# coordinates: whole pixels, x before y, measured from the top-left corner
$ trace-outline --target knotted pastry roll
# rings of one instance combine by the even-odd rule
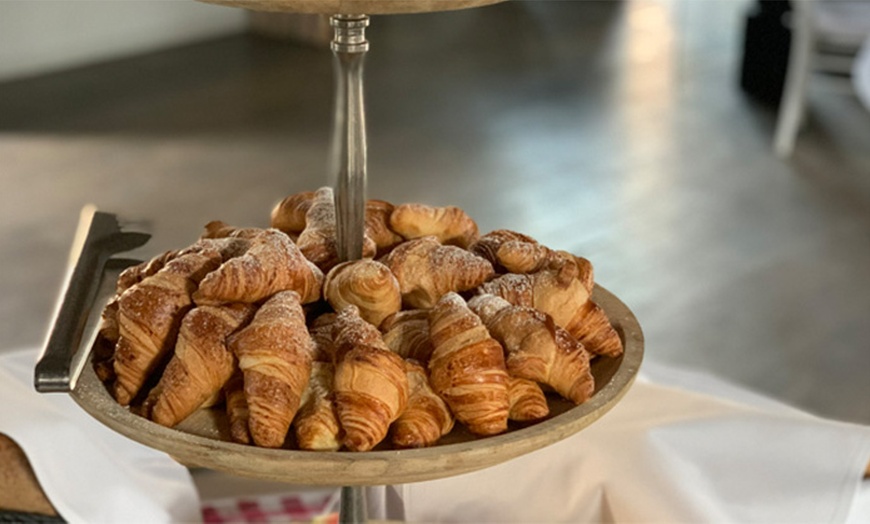
[[[381,325],[384,341],[391,350],[406,359],[412,359],[422,363],[428,363],[433,347],[429,331],[429,311],[421,309],[400,311],[388,317]]]
[[[349,306],[339,312],[334,325],[334,335],[336,347],[335,400],[339,419],[345,434],[342,444],[352,451],[369,451],[386,437],[391,423],[396,420],[405,408],[408,398],[408,383],[403,359],[388,349],[376,328],[362,319],[355,306]]]
[[[324,297],[335,310],[339,311],[350,305],[358,306],[362,319],[378,327],[386,317],[400,310],[402,300],[399,283],[388,267],[382,263],[369,259],[342,262],[331,269],[325,279],[323,293]]]
[[[271,227],[278,229],[290,235],[298,235],[305,229],[306,221],[306,215],[312,204],[315,193],[311,191],[304,191],[288,196],[276,205],[271,212],[270,223]]]
[[[395,207],[390,217],[390,228],[408,240],[430,236],[435,236],[441,244],[453,245],[466,249],[479,238],[479,229],[474,220],[461,209],[455,206],[439,207],[416,203],[407,203]]]
[[[300,250],[305,257],[319,267],[323,272],[327,272],[339,262],[337,247],[336,215],[333,191],[330,187],[323,187],[316,191],[305,216],[305,228],[301,232],[296,242]],[[376,246],[373,240],[367,236],[364,236],[362,258],[375,256]]]
[[[377,249],[376,256],[382,256],[389,252],[391,249],[402,242],[404,238],[392,230],[389,225],[390,217],[396,207],[387,201],[371,199],[366,201],[365,212],[365,234],[373,240]]]
[[[287,235],[275,229],[269,229],[251,240],[250,249],[243,255],[226,261],[216,270],[204,278],[194,296],[196,304],[215,304],[231,302],[255,303],[280,291],[291,290],[299,294],[303,303],[313,302],[319,299],[323,278],[322,272],[303,257],[299,250]]]
[[[522,422],[526,422],[538,420],[545,418],[549,413],[549,409],[545,395],[542,389],[535,381],[511,376],[509,383],[509,396],[510,402],[509,419],[515,421]]]
[[[221,254],[214,250],[203,250],[175,258],[153,275],[145,278],[122,294],[118,302],[118,315],[119,337],[115,351],[113,365],[116,377],[113,387],[114,396],[121,405],[128,405],[140,390],[153,371],[165,362],[167,355],[171,354],[182,319],[192,306],[192,295],[201,279],[220,264]]]
[[[249,320],[254,310],[253,306],[245,304],[234,304],[223,307],[201,306],[193,309],[184,317],[179,333],[174,353],[153,393],[154,398],[150,416],[157,423],[171,428],[186,418],[222,389],[231,376],[235,368],[235,358],[227,348],[226,340],[229,335]]]
[[[466,425],[471,432],[480,435],[493,435],[506,430],[509,410],[508,377],[501,345],[491,337],[483,323],[467,306],[464,300],[457,294],[451,292],[442,297],[430,312],[430,332],[434,349],[428,365],[432,387],[447,403],[457,420]]]
[[[594,391],[594,383],[589,364],[589,357],[584,347],[565,330],[555,325],[551,317],[533,308],[512,305],[504,299],[491,295],[479,295],[470,300],[469,306],[482,320],[492,336],[502,344],[507,355],[506,364],[509,373],[513,376],[547,384],[565,398],[578,405],[588,399]]]
[[[495,273],[492,266],[487,260],[461,248],[441,245],[435,237],[430,236],[404,242],[382,260],[391,270],[399,282],[404,304],[411,308],[431,308],[445,293],[467,291],[480,285]]]
[[[454,425],[454,419],[447,405],[432,389],[429,380],[427,371],[418,362],[411,360],[405,360],[405,371],[408,378],[409,388],[408,404],[403,412],[393,424],[391,430],[391,439],[393,444],[401,448],[416,448],[429,446],[435,443],[443,436],[451,431]]]
[[[303,395],[300,408],[293,423],[297,442],[301,449],[315,451],[337,451],[341,446],[342,434],[333,398],[335,369],[333,363],[315,361],[312,365],[309,383]]]
[[[229,347],[236,356],[244,378],[244,389],[249,411],[249,429],[252,439],[259,446],[276,448],[283,444],[293,418],[299,408],[301,397],[308,384],[313,357],[313,343],[305,325],[305,319],[298,294],[292,291],[276,293],[262,305],[249,325],[230,338]]]

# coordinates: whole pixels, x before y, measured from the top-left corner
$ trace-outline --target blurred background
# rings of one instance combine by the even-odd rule
[[[649,362],[700,369],[827,417],[870,424],[870,109],[861,102],[848,68],[835,75],[813,75],[806,80],[804,119],[791,151],[777,156],[773,146],[795,14],[789,3],[752,0],[605,0],[597,1],[512,1],[468,11],[372,17],[366,83],[369,153],[369,198],[461,206],[487,231],[503,227],[521,231],[550,246],[583,255],[595,263],[597,280],[633,308],[645,330]],[[142,258],[193,243],[205,223],[217,218],[239,226],[266,226],[272,205],[288,194],[333,183],[326,168],[330,142],[333,79],[327,29],[320,17],[255,16],[241,10],[186,1],[0,1],[0,352],[42,343],[62,280],[80,209],[90,202],[152,232],[153,241],[133,254]]]

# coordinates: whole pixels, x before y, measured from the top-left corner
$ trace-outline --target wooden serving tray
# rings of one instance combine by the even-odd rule
[[[598,357],[592,362],[592,371],[596,381],[596,391],[591,399],[578,407],[554,395],[549,400],[551,415],[543,421],[530,425],[511,425],[507,433],[489,437],[475,437],[458,424],[454,430],[431,448],[402,450],[378,449],[367,452],[319,452],[288,449],[267,449],[230,442],[225,414],[222,408],[199,410],[174,429],[166,428],[130,412],[115,401],[94,373],[89,359],[71,394],[75,401],[92,416],[110,428],[147,446],[166,452],[186,466],[211,468],[247,477],[298,484],[347,486],[399,484],[448,477],[492,466],[557,442],[592,424],[608,411],[625,395],[638,372],[644,352],[643,335],[639,323],[629,308],[610,292],[597,285],[591,297],[604,309],[623,341],[625,353],[617,358]],[[94,310],[99,311],[104,301],[98,300]]]

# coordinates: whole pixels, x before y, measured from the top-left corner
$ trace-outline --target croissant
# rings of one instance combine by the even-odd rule
[[[167,264],[172,259],[177,257],[179,251],[175,250],[171,250],[160,254],[147,261],[128,267],[121,272],[118,279],[116,287],[116,294],[120,296],[125,291],[146,278],[155,274]]]
[[[376,328],[362,319],[355,306],[348,306],[337,315],[334,327],[334,335],[336,347],[335,396],[338,417],[345,433],[343,443],[351,451],[369,451],[386,437],[391,423],[396,420],[406,406],[408,397],[408,381],[405,371],[403,358],[388,350]]]
[[[128,289],[119,297],[118,308],[119,339],[114,354],[114,368],[116,379],[113,388],[114,397],[122,405],[128,405],[137,394],[153,371],[164,362],[165,357],[171,353],[182,318],[192,306],[191,296],[200,280],[220,264],[220,254],[213,250],[205,250],[178,257],[168,262],[161,270]]]
[[[306,214],[310,208],[315,194],[310,191],[304,191],[288,196],[276,205],[271,212],[270,226],[280,230],[290,235],[295,234],[297,235],[305,229],[306,221]]]
[[[174,354],[155,389],[155,396],[151,413],[152,420],[164,426],[173,427],[187,417],[223,388],[235,369],[235,359],[226,344],[226,338],[248,320],[254,310],[253,306],[242,304],[235,304],[224,307],[202,306],[192,309],[184,318],[179,332]]]
[[[575,278],[564,278],[565,269],[561,271],[553,270],[545,270],[530,274],[507,274],[496,278],[480,286],[477,294],[491,294],[503,298],[512,304],[521,306],[532,307],[552,316],[557,325],[564,326],[572,319],[575,311],[589,299],[589,294],[581,281]]]
[[[309,381],[313,356],[313,343],[305,325],[305,318],[298,294],[292,291],[276,293],[262,305],[249,325],[230,338],[229,347],[238,359],[239,367],[243,373],[245,394],[250,413],[249,428],[252,439],[259,446],[276,448],[283,444],[293,418],[299,407],[301,397]]]
[[[432,308],[440,297],[451,291],[460,292],[472,289],[480,285],[494,274],[493,266],[484,259],[466,250],[453,246],[442,246],[435,237],[430,236],[404,242],[382,259],[397,278],[404,303],[411,308]]]
[[[316,317],[309,327],[309,333],[312,339],[314,346],[314,361],[333,362],[335,355],[335,346],[333,336],[333,326],[336,316],[335,312],[327,312]]]
[[[398,205],[391,214],[389,223],[391,229],[406,239],[412,239],[430,236],[434,236],[443,244],[454,245],[466,249],[478,239],[479,235],[478,227],[474,220],[461,209],[455,206],[437,207],[416,203]]]
[[[326,273],[339,262],[337,247],[336,210],[334,201],[333,190],[328,187],[322,187],[315,192],[309,208],[305,216],[305,228],[301,232],[296,243],[303,255]],[[375,256],[376,246],[373,240],[365,235],[363,245],[363,258]]]
[[[432,445],[451,431],[454,425],[454,419],[445,402],[432,390],[426,370],[417,361],[405,360],[405,371],[408,378],[409,388],[409,394],[407,406],[403,412],[393,424],[391,429],[393,445],[403,448],[418,448]]]
[[[231,302],[255,303],[280,291],[293,290],[299,294],[303,303],[313,302],[319,299],[323,279],[323,275],[319,269],[305,259],[287,235],[275,229],[269,229],[250,241],[252,246],[244,255],[226,261],[215,271],[205,277],[194,295],[197,304],[213,304]]]
[[[406,359],[411,359],[425,363],[429,361],[433,348],[429,332],[429,311],[421,309],[400,311],[388,317],[381,325],[384,342],[391,350]]]
[[[120,334],[118,320],[118,301],[119,297],[114,296],[107,304],[101,314],[101,320],[98,329],[98,335],[93,352],[93,362],[95,373],[104,384],[114,379],[114,371],[113,362],[114,354]]]
[[[510,230],[503,229],[493,231],[484,235],[468,249],[486,259],[492,263],[494,267],[501,269],[510,273],[531,273],[544,268],[550,257],[550,250],[529,236]]]
[[[482,322],[467,306],[464,300],[457,294],[452,292],[442,296],[430,313],[430,332],[434,349],[428,365],[432,387],[447,403],[457,420],[466,425],[471,432],[480,435],[491,435],[506,431],[509,410],[508,379],[502,347],[489,334]]]
[[[390,229],[389,222],[390,217],[395,208],[391,203],[381,200],[370,199],[366,201],[365,214],[365,234],[372,239],[376,246],[377,256],[382,256],[405,239]]]
[[[399,283],[388,267],[380,262],[369,259],[365,259],[341,263],[332,268],[325,278],[323,291],[324,297],[335,310],[339,311],[349,305],[358,306],[362,319],[378,327],[386,317],[400,310],[402,298]]]
[[[333,401],[334,383],[334,367],[332,363],[315,361],[312,365],[309,383],[303,395],[298,413],[293,423],[297,442],[300,448],[304,450],[321,451],[337,451],[341,446],[341,441],[343,437]]]
[[[512,305],[504,299],[491,295],[479,295],[469,301],[469,308],[479,316],[493,337],[501,343],[507,353],[506,364],[509,373],[513,376],[547,384],[565,398],[578,405],[589,398],[594,390],[594,383],[589,364],[589,357],[583,346],[553,322],[552,317],[532,308]]]
[[[212,239],[231,238],[250,239],[254,238],[263,232],[263,229],[254,227],[242,228],[235,227],[218,220],[207,223],[204,227],[204,231],[199,239]]]
[[[227,417],[229,425],[230,436],[233,441],[243,444],[251,444],[251,437],[248,428],[250,413],[244,389],[244,381],[242,372],[237,368],[224,386],[224,392]]]
[[[546,397],[540,386],[535,381],[511,376],[509,384],[509,396],[510,402],[509,419],[514,421],[525,422],[539,420],[545,418],[549,413],[549,407],[547,403]]]
[[[587,350],[593,354],[614,357],[621,355],[624,349],[621,339],[604,311],[597,303],[590,299],[577,310],[571,320],[566,323],[565,330],[584,345]]]

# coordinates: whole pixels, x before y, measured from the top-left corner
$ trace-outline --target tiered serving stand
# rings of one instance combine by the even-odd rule
[[[554,396],[549,399],[551,414],[546,420],[530,425],[512,425],[505,434],[479,439],[458,426],[434,447],[408,450],[376,449],[369,452],[315,452],[286,449],[266,449],[232,443],[223,410],[201,409],[175,428],[166,428],[136,415],[115,402],[93,371],[90,360],[101,312],[113,294],[119,271],[139,261],[116,256],[147,243],[148,234],[121,231],[116,216],[88,207],[83,211],[71,254],[69,272],[47,342],[35,370],[35,387],[40,392],[67,392],[87,412],[108,427],[147,446],[164,451],[186,466],[209,468],[243,476],[295,484],[342,486],[341,523],[366,521],[363,487],[408,483],[454,476],[492,466],[564,439],[595,422],[625,396],[637,373],[643,357],[643,337],[640,325],[630,309],[613,294],[597,285],[592,298],[603,308],[622,339],[626,351],[618,358],[598,357],[591,365],[597,388],[592,398],[579,407]],[[204,0],[209,3],[266,11],[327,14],[336,33],[332,45],[336,68],[335,127],[332,170],[335,175],[339,252],[344,260],[361,258],[366,176],[365,118],[362,83],[362,59],[368,48],[364,30],[369,22],[367,14],[415,13],[475,7],[496,3],[501,0]]]

